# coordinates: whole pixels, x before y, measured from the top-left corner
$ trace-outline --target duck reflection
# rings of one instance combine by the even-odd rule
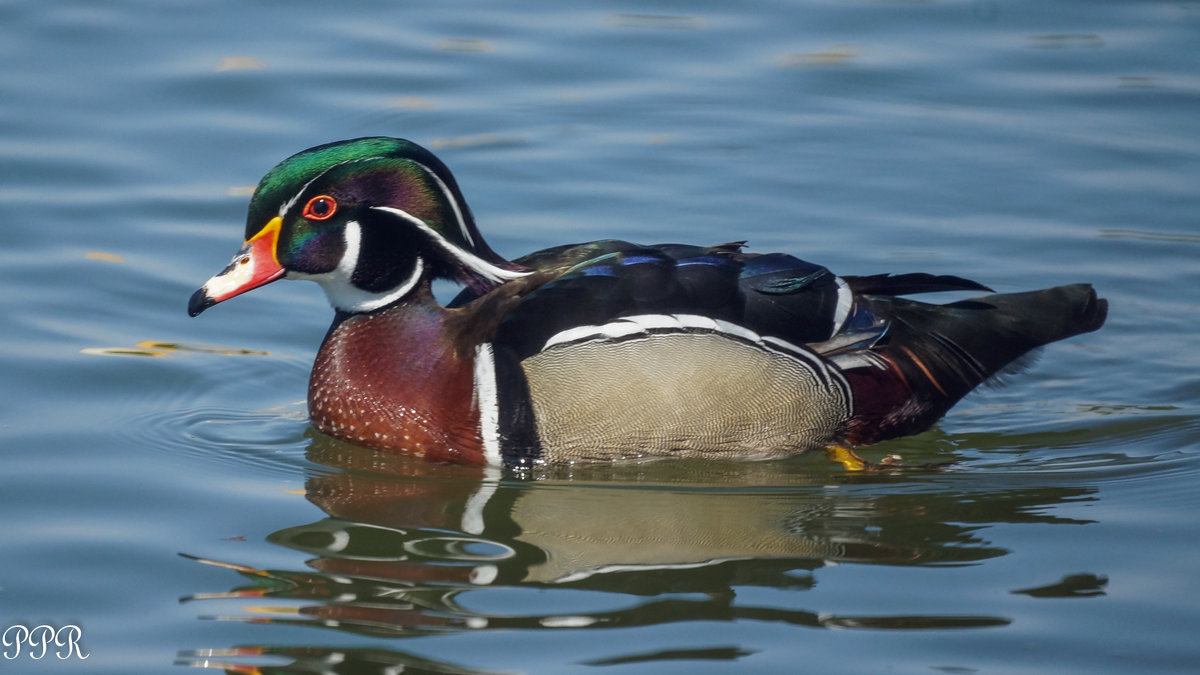
[[[269,542],[313,556],[304,570],[265,570],[208,560],[241,573],[249,583],[224,593],[197,594],[186,599],[258,598],[257,605],[221,619],[322,626],[365,635],[391,637],[495,629],[536,630],[641,626],[689,621],[749,619],[815,627],[887,629],[964,628],[1007,625],[1005,617],[982,615],[889,615],[849,616],[738,601],[735,590],[750,587],[803,590],[816,584],[814,571],[838,562],[884,565],[963,565],[1007,554],[981,536],[987,525],[1005,522],[1078,523],[1047,514],[1049,505],[1088,498],[1091,488],[1029,485],[1029,481],[989,480],[986,489],[953,473],[848,475],[804,458],[768,463],[656,463],[643,465],[548,468],[524,474],[431,464],[351,446],[314,434],[308,456],[316,465],[306,480],[306,497],[328,516],[269,534]],[[325,665],[325,672],[376,672],[360,664],[351,671]],[[446,670],[431,670],[427,672],[471,672],[446,664]],[[293,663],[291,672],[311,672]]]
[[[446,662],[435,661],[401,651],[370,648],[348,648],[279,646],[275,647],[247,647],[186,651],[179,654],[176,665],[223,670],[229,673],[248,675],[315,675],[358,674],[363,675],[404,673],[408,675],[488,675],[499,671],[465,668]],[[276,664],[260,663],[248,664],[248,660],[280,662]]]

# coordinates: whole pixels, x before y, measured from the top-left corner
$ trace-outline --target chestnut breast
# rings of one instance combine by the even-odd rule
[[[459,463],[484,463],[484,456],[479,431],[479,414],[474,395],[473,364],[470,357],[462,358],[445,340],[443,309],[400,305],[372,314],[351,315],[336,321],[318,352],[310,380],[308,397],[311,422],[321,432],[356,444],[418,456],[433,461],[451,461]]]

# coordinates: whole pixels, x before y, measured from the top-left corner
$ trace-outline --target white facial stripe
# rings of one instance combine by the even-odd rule
[[[361,248],[361,226],[355,221],[349,221],[344,228],[345,251],[337,267],[333,270],[323,274],[311,275],[294,272],[288,272],[288,278],[314,281],[321,285],[326,294],[331,305],[337,309],[353,313],[369,312],[383,307],[411,293],[420,281],[424,270],[424,262],[420,257],[416,257],[412,272],[402,283],[390,290],[378,294],[355,287],[352,281],[352,276],[356,266]]]
[[[474,367],[474,392],[480,416],[480,432],[483,442],[485,458],[489,465],[498,466],[502,463],[499,436],[499,423],[498,394],[493,349],[491,343],[481,343],[476,348]]]
[[[313,178],[305,183],[303,187],[297,192],[286,202],[279,209],[278,215],[282,217],[293,208],[300,198],[312,184],[334,169],[347,164],[352,163],[369,161],[382,158],[382,156],[370,156],[372,157],[358,158],[346,160],[330,166]]]
[[[423,164],[417,163],[438,185],[446,200],[451,206],[454,212],[464,238],[471,246],[475,245],[460,208],[459,203],[449,188],[433,170]]]
[[[371,208],[397,216],[411,224],[427,235],[447,252],[477,274],[495,282],[503,282],[522,277],[531,273],[504,269],[492,264],[464,250],[453,245],[437,232],[423,221],[404,210],[392,207],[376,206]]]
[[[471,245],[475,244],[465,220],[458,200],[443,180],[428,166],[414,161],[428,176],[434,180],[453,210],[459,227],[465,240]],[[369,161],[382,158],[384,156],[372,156],[368,157],[345,160],[329,167],[316,176],[305,183],[299,191],[280,207],[278,214],[282,217],[294,207],[300,198],[312,184],[334,169],[350,163]]]

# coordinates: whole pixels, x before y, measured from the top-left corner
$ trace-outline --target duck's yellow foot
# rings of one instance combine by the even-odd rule
[[[826,447],[826,451],[828,456],[831,461],[839,463],[843,465],[847,471],[863,471],[875,466],[870,462],[860,457],[851,448],[838,444],[834,444]]]
[[[938,463],[932,463],[920,465],[907,465],[902,463],[902,458],[896,454],[889,455],[877,463],[865,459],[856,454],[851,448],[838,444],[833,444],[826,447],[827,454],[831,461],[842,464],[847,471],[886,471],[912,469],[942,469],[954,462]]]

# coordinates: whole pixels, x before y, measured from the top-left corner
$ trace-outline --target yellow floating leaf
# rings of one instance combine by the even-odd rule
[[[216,72],[255,70],[263,69],[262,63],[256,57],[236,56],[222,58],[216,68]]]
[[[1091,49],[1104,47],[1105,43],[1099,35],[1090,33],[1079,33],[1077,34],[1055,34],[1030,36],[1029,39],[1031,47],[1041,49]]]
[[[434,45],[440,51],[446,51],[470,53],[478,53],[491,52],[495,49],[493,44],[490,40],[484,39],[458,38],[439,38]]]
[[[263,614],[294,615],[300,613],[300,608],[295,607],[275,606],[248,606],[243,608],[246,613]]]
[[[166,357],[171,355],[164,351],[149,349],[121,348],[83,348],[80,353],[93,355],[116,356]]]
[[[780,60],[783,67],[811,67],[835,65],[840,65],[850,61],[858,56],[857,52],[851,47],[847,45],[835,45],[828,49],[814,52],[785,54]]]
[[[179,553],[180,556],[190,560],[204,564],[233,570],[245,574],[252,574],[260,576],[271,576],[268,572],[249,566],[200,557],[185,553]]]
[[[679,30],[701,30],[706,28],[706,24],[701,17],[689,15],[619,13],[610,15],[609,21],[613,26],[625,28],[641,28]]]
[[[100,251],[86,251],[84,258],[91,260],[95,260],[118,263],[124,263],[125,261],[123,257],[117,254]]]
[[[138,343],[133,347],[91,347],[82,349],[81,353],[94,355],[115,356],[166,357],[171,356],[176,352],[186,352],[225,355],[230,356],[266,356],[271,354],[266,351],[198,344],[154,341],[143,341]]]
[[[389,107],[394,108],[420,110],[431,110],[437,107],[435,102],[431,99],[419,96],[400,96],[391,98],[388,102]]]
[[[266,351],[191,343],[148,341],[143,341],[136,344],[139,348],[169,352],[189,352],[235,356],[251,355],[256,356],[267,356],[271,353]]]
[[[507,145],[515,145],[521,142],[520,137],[498,133],[484,133],[452,137],[435,138],[429,145],[433,149],[437,149]]]

